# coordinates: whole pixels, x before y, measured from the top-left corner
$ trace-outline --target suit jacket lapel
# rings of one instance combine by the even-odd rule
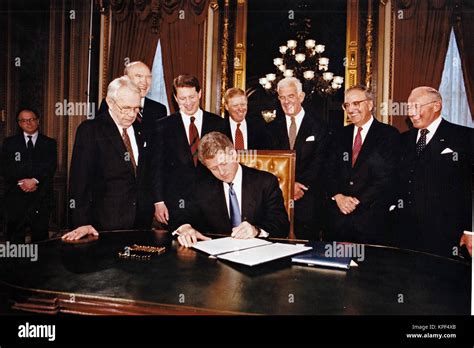
[[[307,138],[311,135],[312,129],[312,124],[313,122],[308,113],[305,113],[302,122],[298,131],[297,136],[295,142],[295,150],[297,149],[301,149],[305,142]]]
[[[276,136],[277,140],[278,138],[278,145],[279,143],[278,149],[290,149],[289,141],[288,132],[286,124],[286,117],[284,114],[283,117],[276,118],[273,122],[276,122],[275,126]]]
[[[374,118],[373,122],[369,130],[363,143],[357,160],[354,167],[358,167],[359,163],[363,163],[364,161],[363,159],[370,153],[375,144],[375,142],[377,135],[377,129],[379,126],[378,121]],[[352,130],[354,130],[353,125]]]
[[[125,154],[127,150],[124,143],[120,133],[113,119],[109,112],[107,112],[107,116],[104,120],[98,122],[103,122],[103,126],[102,128],[105,135],[105,139],[108,139],[119,156],[125,164]],[[129,169],[131,174],[135,176],[132,163],[130,162],[126,164]]]
[[[353,139],[354,125],[352,124],[343,128],[343,137],[342,142],[343,153],[339,154],[344,157],[344,152],[348,154],[349,160],[345,162],[345,166],[348,171],[352,170],[352,155]]]
[[[178,154],[182,163],[186,163],[191,165],[193,162],[186,131],[185,126],[181,117],[181,114],[178,112],[169,117],[175,117],[174,128],[174,132],[172,133],[176,142],[176,146],[178,150]]]
[[[242,202],[240,202],[241,206],[242,217],[242,221],[247,221],[253,222],[255,213],[255,207],[256,203],[253,195],[254,189],[252,189],[252,183],[249,177],[247,169],[243,166],[242,166]]]

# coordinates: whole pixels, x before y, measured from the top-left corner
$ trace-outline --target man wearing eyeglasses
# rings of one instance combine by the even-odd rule
[[[167,116],[167,111],[166,106],[156,101],[146,97],[151,87],[152,75],[148,66],[144,63],[140,61],[135,61],[126,65],[124,71],[124,76],[128,76],[140,89],[140,108],[137,117],[137,122],[141,123],[141,127],[145,141],[149,143],[152,139],[156,131],[158,121]],[[108,110],[109,107],[105,98],[103,99],[98,110],[98,117]]]
[[[294,203],[295,234],[298,239],[319,239],[320,232],[322,225],[324,183],[321,175],[326,155],[329,137],[329,133],[325,124],[314,116],[310,111],[304,109],[302,105],[305,96],[301,83],[297,78],[289,77],[281,80],[277,86],[278,97],[285,117],[278,117],[267,126],[272,149],[279,150],[296,150],[296,179],[294,191]]]
[[[459,254],[459,245],[464,231],[472,231],[472,167],[474,150],[472,129],[450,123],[441,117],[442,101],[440,93],[432,87],[422,86],[412,90],[408,99],[408,115],[415,128],[402,134],[402,150],[399,168],[399,191],[395,202],[398,225],[397,229],[400,243],[403,247],[411,248],[450,257]]]
[[[17,115],[18,124],[21,129],[20,134],[5,139],[2,149],[0,168],[5,179],[5,204],[7,219],[7,239],[13,242],[24,243],[26,230],[30,229],[32,242],[48,239],[48,230],[50,214],[53,206],[53,180],[57,163],[57,146],[55,140],[44,135],[39,132],[39,114],[30,109],[21,109]]]
[[[344,241],[360,243],[385,244],[391,242],[387,222],[390,203],[394,193],[395,177],[395,171],[398,158],[399,140],[399,134],[397,129],[389,125],[381,123],[373,117],[374,103],[373,96],[365,86],[355,86],[346,90],[342,107],[346,112],[351,124],[344,127],[335,134],[331,148],[328,164],[327,177],[328,206],[330,227],[325,235],[326,240]]]
[[[139,124],[134,123],[140,108],[140,89],[126,76],[114,80],[109,84],[106,98],[109,109],[99,118],[83,122],[77,129],[72,158],[70,174],[70,195],[69,206],[71,211],[73,230],[62,237],[66,240],[76,240],[86,235],[98,236],[98,230],[118,230],[139,228],[150,229],[153,215],[153,203],[143,166],[144,148],[144,141]]]

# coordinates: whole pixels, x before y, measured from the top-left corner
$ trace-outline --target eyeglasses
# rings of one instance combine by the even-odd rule
[[[36,119],[38,118],[32,118],[28,119],[21,119],[17,121],[20,123],[32,123],[38,120]]]
[[[370,99],[364,99],[362,100],[350,102],[346,102],[342,104],[342,108],[345,110],[346,110],[352,105],[357,108],[359,108],[361,103]]]
[[[140,107],[121,107],[114,99],[113,101],[118,108],[120,112],[120,113],[125,114],[132,114],[130,113],[136,114],[140,111]]]
[[[408,112],[411,114],[415,114],[419,113],[422,107],[433,103],[438,102],[438,101],[434,100],[436,101],[431,101],[423,104],[415,103],[408,103]]]

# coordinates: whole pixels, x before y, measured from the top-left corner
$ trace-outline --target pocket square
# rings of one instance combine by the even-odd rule
[[[147,147],[147,143],[145,141],[143,146],[144,148]]]
[[[449,148],[445,148],[441,153],[441,154],[445,154],[452,153],[453,151],[453,150]]]
[[[306,140],[306,142],[315,141],[315,137],[313,136],[308,136],[310,137],[306,138],[305,142]]]

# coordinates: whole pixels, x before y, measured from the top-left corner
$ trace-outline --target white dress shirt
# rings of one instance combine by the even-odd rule
[[[32,136],[33,147],[34,145],[35,147],[39,132],[37,130],[35,133],[31,134],[29,134],[25,132],[23,132],[25,141],[26,145],[27,144],[29,140],[28,136]]]
[[[297,136],[303,119],[305,114],[305,112],[303,108],[302,108],[299,113],[295,116],[296,128],[296,134]],[[285,115],[286,119],[287,131],[288,136],[289,134],[291,122],[291,116]]]
[[[442,120],[442,118],[440,115],[436,120],[431,123],[426,129],[430,130],[429,131],[426,136],[426,145],[428,144],[434,135]],[[417,133],[417,137],[416,141],[417,143],[421,135],[421,129],[419,129]]]
[[[362,144],[363,144],[370,128],[374,120],[373,116],[371,116],[369,120],[363,125],[361,126],[362,128],[361,134]],[[358,130],[359,127],[354,125],[353,138],[353,146],[355,141],[355,140]]]
[[[247,124],[245,118],[240,124],[240,129],[242,133],[244,142],[244,149],[248,149],[248,139]],[[229,116],[229,120],[232,138],[234,145],[235,143],[235,135],[237,127],[237,122],[236,122],[230,117]]]
[[[233,188],[237,198],[239,206],[240,215],[243,223],[245,218],[242,214],[242,168],[239,163],[238,169],[234,178],[232,182],[233,184]],[[224,191],[225,199],[227,207],[227,211],[230,219],[230,214],[229,191],[229,187],[230,187],[229,183],[223,182]],[[256,236],[265,238],[269,236],[269,233],[260,228],[260,233]]]
[[[199,108],[195,115],[187,115],[180,111],[180,113],[184,126],[186,133],[186,137],[189,143],[189,126],[191,123],[191,116],[195,117],[194,125],[195,124],[198,131],[198,135],[200,139],[201,137],[202,131],[203,117],[203,113],[202,109]]]

